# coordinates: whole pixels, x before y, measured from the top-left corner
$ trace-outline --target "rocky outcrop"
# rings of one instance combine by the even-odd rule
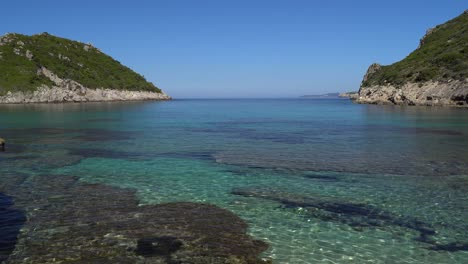
[[[231,212],[213,205],[187,202],[180,202],[150,205],[141,205],[134,190],[124,189],[98,184],[85,184],[75,177],[63,175],[50,175],[32,176],[11,172],[0,177],[0,210],[3,209],[0,221],[4,217],[10,222],[0,223],[0,229],[9,230],[14,225],[12,240],[2,236],[1,242],[10,242],[7,254],[0,250],[0,262],[10,264],[65,263],[141,263],[244,264],[266,264],[272,262],[258,256],[269,247],[265,242],[253,239],[247,232],[248,224]],[[3,196],[14,201],[5,204]]]
[[[150,100],[168,100],[172,99],[167,94],[161,93],[142,91],[130,91],[107,89],[91,89],[87,88],[75,90],[71,87],[66,88],[53,86],[55,87],[42,86],[33,92],[8,92],[7,95],[0,97],[0,103],[12,104],[33,103],[49,103],[72,102],[90,102],[113,101],[127,101]]]
[[[418,48],[402,60],[392,64],[383,66],[375,63],[370,66],[363,78],[356,103],[385,104],[442,106],[453,106],[468,107],[468,50],[466,44],[468,40],[468,14],[466,10],[463,14],[445,23],[429,29],[421,39]]]
[[[101,51],[91,44],[53,36],[47,33],[43,33],[29,36],[15,33],[9,33],[0,37],[0,103],[33,103],[66,102],[109,101],[134,100],[166,100],[171,98],[143,76],[137,73]]]
[[[339,97],[344,98],[348,98],[352,100],[356,100],[357,99],[359,95],[358,92],[343,92],[345,93],[341,93],[340,92]]]
[[[41,86],[34,91],[24,92],[9,92],[5,95],[0,97],[0,103],[8,103],[12,104],[23,103],[47,103],[70,102],[86,102],[109,101],[120,101],[143,100],[169,100],[172,98],[163,92],[159,93],[158,92],[119,90],[103,88],[92,89],[85,87],[81,84],[73,80],[67,79],[62,79],[45,67],[41,67],[36,74],[45,76],[55,84],[50,87],[45,85]]]
[[[422,47],[425,43],[426,38],[434,32],[436,28],[429,28],[426,32],[426,34],[420,39],[420,43],[418,47],[418,49]]]
[[[362,83],[363,83],[367,82],[372,75],[381,70],[381,65],[377,63],[374,63],[370,65],[365,75],[364,76]]]
[[[407,83],[401,87],[397,87],[392,85],[382,86],[377,86],[361,87],[356,102],[360,103],[381,104],[414,105],[441,106],[453,106],[468,107],[468,80],[464,81],[438,82],[433,81],[422,83]]]

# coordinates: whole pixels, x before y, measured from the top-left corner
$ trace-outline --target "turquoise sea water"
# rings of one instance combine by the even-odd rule
[[[142,204],[182,201],[211,203],[230,210],[248,222],[250,234],[269,243],[271,248],[263,255],[279,263],[468,263],[468,114],[467,109],[362,105],[352,104],[349,100],[309,99],[235,99],[229,100],[176,100],[168,102],[142,102],[0,106],[0,136],[8,140],[7,151],[0,155],[0,173],[18,172],[30,175],[48,174],[52,177],[63,175],[77,176],[83,181],[136,189]],[[48,162],[36,162],[36,156],[46,157]]]

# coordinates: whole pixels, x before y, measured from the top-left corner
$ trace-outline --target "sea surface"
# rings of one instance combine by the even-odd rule
[[[0,105],[0,137],[7,139],[6,151],[0,153],[0,184],[2,175],[17,173],[28,176],[45,175],[52,177],[67,175],[78,177],[81,181],[135,189],[142,205],[179,201],[210,203],[229,210],[249,223],[249,234],[268,243],[271,247],[262,255],[278,263],[468,263],[468,109],[451,108],[360,105],[341,99],[265,99],[187,100],[162,102],[128,102],[73,104]],[[4,245],[0,252],[9,251],[19,228],[17,222],[0,217],[0,246]],[[10,212],[13,199],[0,193],[0,212]]]

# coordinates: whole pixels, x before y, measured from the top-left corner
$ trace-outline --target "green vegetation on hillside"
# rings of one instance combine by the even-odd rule
[[[52,85],[51,81],[44,76],[36,74],[39,68],[45,67],[63,79],[72,79],[89,88],[108,88],[122,90],[131,90],[161,92],[158,88],[141,76],[91,45],[54,36],[46,33],[30,36],[18,34],[7,34],[0,39],[0,95],[10,91],[32,91],[42,84]]]
[[[468,13],[464,12],[463,14],[452,20],[433,29],[422,41],[422,45],[403,60],[388,66],[382,66],[381,70],[371,74],[367,80],[361,85],[365,87],[375,85],[382,85],[391,84],[398,87],[408,82],[413,82],[420,83],[431,80],[435,81],[464,80],[468,77]]]

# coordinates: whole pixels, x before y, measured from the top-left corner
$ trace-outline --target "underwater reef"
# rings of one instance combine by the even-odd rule
[[[305,210],[307,216],[326,221],[338,222],[350,226],[356,231],[361,231],[365,228],[379,228],[384,229],[390,226],[394,226],[414,231],[420,234],[414,239],[427,245],[426,249],[433,250],[438,250],[451,252],[468,250],[468,241],[456,241],[445,244],[438,243],[434,238],[438,233],[434,226],[410,216],[406,216],[387,211],[366,203],[358,203],[350,201],[346,201],[335,198],[319,196],[313,197],[297,195],[277,190],[267,190],[260,188],[239,188],[232,190],[231,194],[247,197],[251,197],[273,201],[280,203],[282,208],[289,209],[291,208]]]
[[[5,261],[6,264],[21,263],[197,263],[269,263],[269,260],[263,260],[258,256],[269,247],[266,243],[254,239],[246,234],[248,225],[241,219],[229,211],[212,205],[186,202],[180,202],[152,205],[140,205],[134,191],[98,184],[88,184],[80,182],[76,177],[62,175],[56,176],[41,175],[35,176],[11,173],[2,175],[0,182],[0,191],[14,198],[14,206],[9,205],[9,210],[22,211],[26,216],[28,221],[17,221],[22,227],[17,240],[15,249]]]

